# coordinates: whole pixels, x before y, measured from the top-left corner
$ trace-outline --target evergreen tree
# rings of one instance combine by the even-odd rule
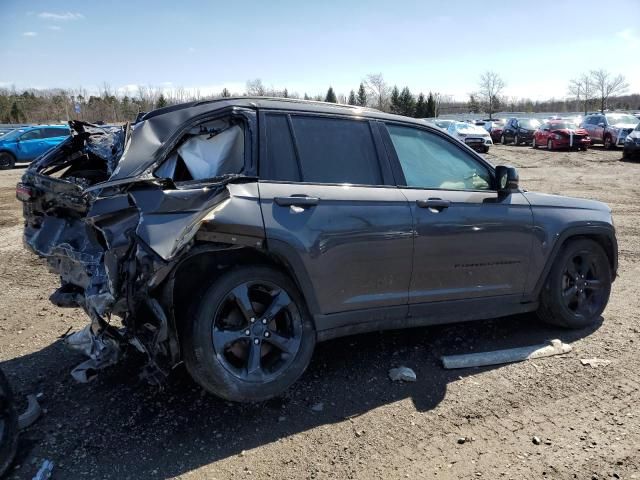
[[[14,100],[10,112],[10,117],[12,122],[16,123],[20,123],[25,121],[24,119],[25,117],[23,113],[20,108]]]
[[[221,97],[225,97],[226,98],[231,96],[231,94],[229,90],[225,87],[222,91],[221,93]]]
[[[307,94],[305,91],[303,99],[306,100],[311,100],[311,99]]]
[[[337,98],[335,93],[332,87],[330,86],[325,97],[324,101],[327,102],[333,103],[337,103]]]
[[[283,92],[283,97],[285,98],[289,98],[289,95],[288,90],[286,87]]]
[[[430,118],[435,117],[436,117],[436,107],[435,100],[432,93],[430,91],[427,99],[426,110],[426,117]]]
[[[394,85],[394,86],[391,93],[390,100],[390,109],[391,113],[398,114],[400,113],[400,93],[397,86]]]
[[[479,113],[480,111],[480,106],[475,97],[472,93],[469,97],[468,108],[470,113]]]
[[[360,83],[357,96],[357,105],[364,107],[367,105],[367,95],[365,87],[363,83]]]
[[[402,115],[411,117],[414,116],[415,110],[415,100],[409,89],[405,86],[401,92],[399,98],[399,113]]]
[[[162,108],[167,106],[168,104],[167,100],[166,99],[162,93],[161,93],[157,101],[157,108]]]
[[[426,105],[425,98],[423,94],[424,93],[420,93],[417,100],[415,107],[415,117],[418,118],[425,118],[427,117],[426,112]]]
[[[348,104],[351,105],[357,105],[357,101],[356,96],[354,90],[351,90],[348,99]]]

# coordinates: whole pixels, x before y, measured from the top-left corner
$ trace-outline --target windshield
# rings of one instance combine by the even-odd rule
[[[541,125],[540,121],[539,121],[535,119],[522,119],[518,121],[521,128],[530,129],[536,129]]]
[[[17,129],[10,131],[1,136],[2,141],[7,140],[14,140],[27,130],[24,129]]]
[[[572,122],[554,122],[550,124],[550,128],[555,129],[574,129],[578,128],[576,124]]]
[[[609,123],[614,125],[617,124],[636,124],[640,122],[637,118],[632,115],[626,114],[607,114],[606,116]]]
[[[447,128],[452,122],[451,120],[440,120],[435,122],[438,127],[443,128]]]

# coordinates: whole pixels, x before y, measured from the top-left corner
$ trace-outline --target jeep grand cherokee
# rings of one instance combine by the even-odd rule
[[[73,372],[80,381],[118,360],[125,348],[136,348],[148,358],[144,372],[150,380],[160,380],[182,361],[195,380],[210,392],[234,401],[255,401],[278,395],[301,375],[309,363],[316,342],[359,332],[498,317],[534,311],[546,322],[567,327],[583,327],[596,321],[606,306],[617,268],[617,246],[610,209],[600,202],[522,191],[515,168],[492,165],[465,145],[425,121],[382,113],[371,109],[293,100],[243,97],[191,103],[163,108],[146,114],[134,126],[106,127],[71,121],[72,136],[30,165],[17,188],[17,197],[24,202],[24,243],[60,275],[61,286],[50,298],[61,307],[82,307],[91,319],[87,328],[68,337],[67,344],[90,357]]]

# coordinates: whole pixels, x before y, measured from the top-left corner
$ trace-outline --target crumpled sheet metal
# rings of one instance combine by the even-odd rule
[[[80,364],[72,370],[71,374],[74,379],[81,383],[86,383],[95,378],[97,371],[117,363],[120,355],[120,349],[117,342],[113,339],[103,334],[98,336],[94,334],[90,323],[85,328],[66,337],[64,341],[65,345],[71,350],[81,353],[90,358]]]

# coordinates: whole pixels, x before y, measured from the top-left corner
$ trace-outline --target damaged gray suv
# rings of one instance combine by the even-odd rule
[[[66,343],[91,357],[73,373],[85,381],[97,370],[118,361],[127,349],[139,350],[147,359],[143,375],[158,382],[182,361],[194,379],[211,393],[233,401],[259,401],[281,393],[305,371],[317,341],[361,332],[499,317],[534,311],[546,322],[566,327],[583,327],[598,321],[608,301],[617,266],[617,245],[610,208],[599,202],[521,191],[516,170],[505,166],[494,167],[475,152],[424,121],[349,106],[292,100],[244,97],[183,104],[149,112],[132,126],[104,127],[71,121],[72,136],[29,166],[16,190],[24,206],[26,246],[47,261],[62,283],[50,300],[59,307],[82,307],[91,321],[86,329],[69,337]]]

